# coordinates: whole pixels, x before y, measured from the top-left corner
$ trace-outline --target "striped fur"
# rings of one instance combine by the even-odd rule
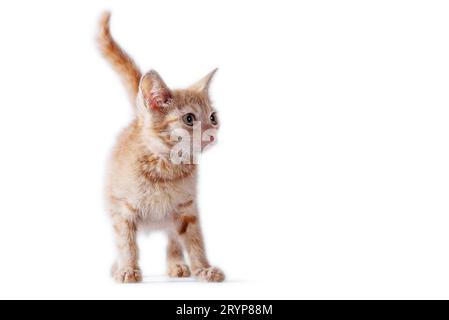
[[[99,48],[103,56],[112,66],[120,76],[128,92],[129,98],[133,106],[134,106],[139,87],[139,83],[142,75],[138,67],[134,61],[118,44],[113,38],[110,31],[110,18],[111,16],[109,12],[105,12],[100,19],[100,26],[97,40]]]
[[[167,250],[168,275],[174,277],[186,277],[192,274],[201,281],[217,282],[225,280],[221,270],[209,264],[205,251],[201,229],[196,197],[197,165],[193,163],[177,163],[170,158],[171,151],[179,151],[173,147],[180,141],[189,141],[189,148],[193,146],[193,127],[183,122],[183,116],[193,112],[198,122],[202,134],[211,129],[218,129],[217,123],[212,123],[210,117],[214,111],[208,93],[209,86],[215,70],[187,89],[183,90],[170,90],[156,71],[150,71],[143,76],[130,56],[112,39],[109,26],[110,14],[106,13],[101,17],[98,41],[101,52],[119,74],[127,89],[135,110],[134,118],[130,125],[122,131],[113,150],[109,163],[109,172],[107,176],[106,193],[108,209],[113,225],[117,250],[117,260],[112,270],[113,279],[121,283],[141,282],[142,277],[138,261],[137,233],[143,229],[162,229],[167,232],[169,239]],[[184,129],[185,136],[173,135],[177,129]],[[184,262],[184,249],[189,258],[190,266]]]

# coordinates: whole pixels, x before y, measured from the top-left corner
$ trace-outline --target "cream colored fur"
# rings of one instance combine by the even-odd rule
[[[120,135],[110,158],[106,189],[106,198],[115,234],[117,250],[117,259],[112,270],[112,275],[117,282],[127,283],[140,282],[142,277],[138,261],[137,232],[147,229],[161,229],[166,231],[169,238],[167,252],[168,274],[173,277],[186,277],[192,274],[200,280],[216,282],[225,280],[223,272],[217,268],[210,265],[206,256],[200,225],[196,194],[197,176],[197,165],[190,163],[174,164],[170,159],[170,150],[178,143],[172,133],[181,128],[193,138],[193,129],[184,122],[182,117],[189,113],[195,114],[196,123],[200,124],[201,132],[212,129],[218,129],[218,125],[211,123],[211,114],[215,112],[211,104],[208,93],[209,85],[215,70],[186,90],[170,90],[154,70],[142,76],[136,65],[112,38],[109,29],[110,14],[106,13],[102,17],[100,25],[99,45],[102,53],[113,65],[124,81],[131,98],[135,103],[135,117],[131,123]],[[189,258],[190,267],[184,262],[184,251]]]

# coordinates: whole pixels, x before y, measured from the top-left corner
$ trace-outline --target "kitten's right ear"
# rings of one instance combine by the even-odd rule
[[[142,77],[140,84],[140,89],[142,93],[144,100],[146,106],[150,109],[154,111],[160,111],[169,104],[172,97],[171,91],[169,89],[157,72],[152,70]]]
[[[215,69],[201,79],[189,88],[199,92],[204,92],[208,93],[209,88],[211,81],[218,69],[219,68],[215,68]]]

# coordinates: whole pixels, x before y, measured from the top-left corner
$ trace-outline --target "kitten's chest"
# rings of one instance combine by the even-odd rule
[[[195,198],[195,182],[193,176],[174,183],[163,183],[159,184],[149,183],[145,184],[141,190],[139,200],[138,199],[141,218],[145,220],[153,220],[158,221],[166,219],[176,212],[176,210],[179,205]]]
[[[174,165],[166,159],[151,154],[142,156],[139,160],[138,189],[138,206],[140,209],[141,218],[148,220],[162,220],[176,212],[176,208],[179,204],[184,203],[195,198],[196,186],[196,167],[191,165]]]

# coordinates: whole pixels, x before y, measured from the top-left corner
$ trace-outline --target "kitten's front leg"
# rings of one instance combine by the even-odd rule
[[[137,229],[135,223],[121,216],[119,212],[115,214],[113,214],[113,223],[115,234],[118,253],[118,258],[112,269],[112,276],[117,282],[124,283],[134,283],[143,281],[140,269],[138,266],[138,251],[136,237]]]
[[[189,267],[186,264],[184,260],[183,249],[181,244],[175,234],[169,233],[169,239],[167,249],[167,253],[168,275],[171,277],[177,278],[184,277],[188,277],[191,275]]]
[[[177,231],[179,236],[185,247],[189,257],[191,269],[194,276],[203,281],[212,282],[220,282],[224,281],[225,277],[224,273],[218,268],[210,266],[205,251],[203,238],[197,215],[181,214],[177,220]]]

